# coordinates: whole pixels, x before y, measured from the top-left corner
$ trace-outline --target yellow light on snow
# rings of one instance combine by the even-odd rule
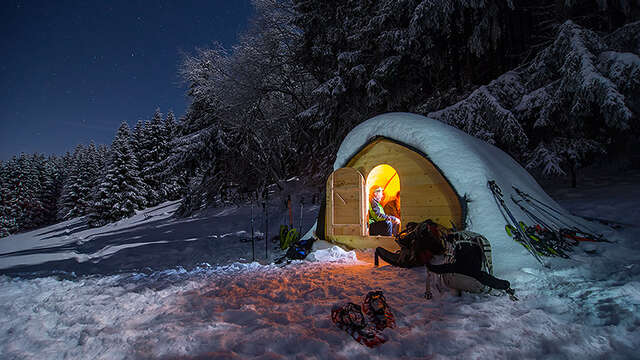
[[[367,199],[370,199],[370,191],[372,186],[380,186],[384,188],[384,196],[381,202],[383,206],[389,201],[395,199],[396,195],[400,190],[400,184],[399,177],[395,169],[389,165],[385,164],[376,166],[372,169],[367,177],[366,184]]]

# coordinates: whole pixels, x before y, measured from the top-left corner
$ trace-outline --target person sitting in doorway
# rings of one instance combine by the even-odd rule
[[[401,219],[400,204],[400,191],[398,191],[394,199],[389,201],[385,204],[384,209],[385,214],[396,217],[396,218]]]
[[[380,203],[384,196],[384,189],[379,186],[374,186],[370,192],[371,196],[369,211],[369,235],[373,236],[377,235],[388,236],[396,235],[399,231],[400,221],[397,217],[385,214],[383,207]]]

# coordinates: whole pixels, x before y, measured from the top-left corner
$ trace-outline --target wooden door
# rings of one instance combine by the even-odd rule
[[[329,177],[327,181],[327,185],[326,231],[326,235],[330,236],[343,235],[355,235],[364,236],[366,227],[365,218],[365,195],[364,178],[359,172],[352,168],[340,168],[333,172]]]

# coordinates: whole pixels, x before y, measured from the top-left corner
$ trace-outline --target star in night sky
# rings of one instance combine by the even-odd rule
[[[35,1],[1,1],[0,8],[4,18],[1,23],[0,56],[0,161],[23,152],[28,153],[61,154],[72,149],[80,143],[110,144],[119,125],[124,120],[132,126],[140,119],[150,119],[157,107],[165,114],[172,109],[177,117],[184,113],[188,104],[183,85],[177,74],[183,52],[192,53],[196,49],[210,46],[216,41],[230,48],[245,29],[253,8],[249,0],[169,1]]]

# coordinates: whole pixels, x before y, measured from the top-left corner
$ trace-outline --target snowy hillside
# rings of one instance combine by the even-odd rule
[[[150,272],[179,266],[190,268],[207,263],[220,265],[236,262],[252,261],[251,225],[251,212],[254,214],[255,259],[265,262],[265,215],[260,204],[242,207],[235,206],[205,209],[184,219],[173,215],[179,206],[179,201],[173,201],[137,212],[134,216],[97,228],[89,228],[86,217],[76,218],[57,224],[31,231],[17,234],[0,239],[0,273],[24,274],[61,272],[65,276],[93,274],[111,274],[134,271]],[[308,204],[313,196],[294,181],[286,185],[288,193],[293,192],[292,212],[296,228],[302,219],[304,229],[309,229],[317,214],[319,205]],[[272,238],[278,235],[279,225],[289,223],[288,209],[284,207],[284,201],[274,199],[269,204],[269,261],[283,255]],[[302,206],[303,215],[300,219],[300,200],[306,198],[307,204]]]
[[[388,266],[372,267],[372,251],[346,252],[335,247],[314,252],[311,261],[295,262],[283,267],[253,263],[227,263],[233,253],[242,252],[245,259],[250,255],[250,243],[239,242],[236,234],[248,231],[247,208],[211,210],[204,216],[179,221],[164,218],[174,204],[166,204],[153,210],[146,220],[142,214],[113,226],[121,238],[135,239],[139,256],[149,256],[146,260],[170,263],[167,257],[180,257],[179,244],[185,248],[210,236],[216,250],[208,253],[211,265],[185,269],[176,265],[157,271],[71,277],[45,276],[30,279],[0,276],[0,353],[7,359],[231,358],[421,358],[434,356],[444,359],[477,358],[567,358],[596,359],[635,358],[640,341],[637,330],[640,323],[640,252],[635,245],[640,232],[639,227],[626,227],[618,231],[608,230],[605,234],[617,243],[580,245],[569,260],[555,261],[551,269],[520,268],[508,276],[521,301],[512,303],[506,296],[475,295],[465,294],[461,297],[435,292],[432,301],[424,300],[424,269],[401,269]],[[616,180],[596,179],[580,190],[557,188],[549,190],[564,207],[584,215],[595,215],[631,223],[639,223],[640,173],[630,173]],[[382,289],[396,317],[398,328],[384,330],[390,341],[373,350],[363,346],[332,324],[329,315],[333,304],[345,301],[360,302],[369,290]],[[52,236],[61,244],[72,238],[89,243],[108,235],[73,230],[69,222],[70,232],[60,231],[44,235],[42,230],[21,235],[26,242],[28,236]],[[112,246],[95,266],[125,257],[129,250]],[[172,253],[154,254],[154,243],[179,238]],[[11,256],[2,256],[0,263],[6,265]],[[195,257],[205,248],[199,247],[190,254]],[[7,240],[17,240],[13,236],[1,240],[5,250]]]

